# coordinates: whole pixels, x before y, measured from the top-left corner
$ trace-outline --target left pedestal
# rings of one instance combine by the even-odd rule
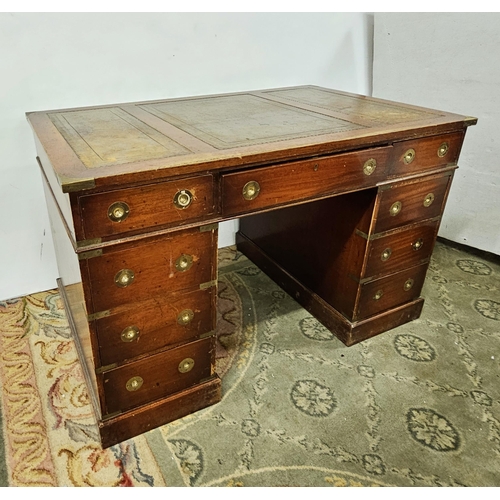
[[[221,400],[221,382],[215,371],[215,325],[216,319],[217,225],[195,227],[187,230],[162,231],[82,246],[72,243],[72,231],[45,174],[42,170],[60,277],[58,285],[81,362],[99,430],[103,449],[216,403]]]

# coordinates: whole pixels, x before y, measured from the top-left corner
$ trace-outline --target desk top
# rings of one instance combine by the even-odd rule
[[[256,165],[302,158],[391,143],[395,141],[461,130],[477,122],[474,118],[313,86],[293,87],[235,93],[27,113],[27,118],[55,173],[63,191],[68,192],[115,186],[224,169],[235,169]]]

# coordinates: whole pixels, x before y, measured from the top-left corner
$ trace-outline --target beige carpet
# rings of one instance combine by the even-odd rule
[[[223,381],[223,402],[104,451],[99,446],[87,395],[59,295],[54,290],[0,303],[0,369],[3,440],[0,450],[0,485],[21,486],[488,486],[500,486],[500,265],[438,242],[423,291],[426,302],[421,319],[348,349],[249,261],[229,248],[220,252],[218,333],[220,341],[218,369]]]

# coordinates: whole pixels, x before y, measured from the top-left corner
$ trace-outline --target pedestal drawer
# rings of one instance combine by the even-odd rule
[[[83,273],[87,273],[91,299],[87,305],[89,313],[101,312],[127,304],[135,304],[155,296],[199,286],[215,279],[215,257],[217,241],[213,231],[202,232],[198,229],[167,234],[161,237],[144,239],[139,243],[119,245],[102,249],[102,255],[86,259],[81,261]]]
[[[411,267],[428,260],[432,252],[439,222],[439,220],[434,220],[403,230],[373,239],[369,244],[367,264],[362,278],[367,279],[382,274],[387,274],[396,272],[405,268]]]
[[[83,196],[79,197],[79,207],[81,214],[81,222],[85,239],[93,239],[135,231],[145,230],[170,224],[179,225],[184,222],[201,218],[214,213],[213,182],[213,175],[204,175],[177,180]]]
[[[360,296],[356,314],[354,319],[358,320],[372,316],[378,313],[395,307],[411,301],[419,297],[427,269],[427,263],[411,268],[389,276],[365,283],[361,287]]]
[[[464,138],[465,130],[451,134],[446,134],[430,137],[410,140],[394,143],[391,155],[390,170],[391,175],[401,176],[416,172],[439,167],[456,164],[458,160]]]
[[[418,181],[397,183],[388,188],[384,187],[380,194],[380,202],[376,217],[376,222],[373,233],[378,233],[424,219],[430,219],[440,215],[442,211],[451,178],[451,173],[438,177],[432,176]]]
[[[387,159],[392,147],[382,147],[325,157],[254,169],[249,171],[226,174],[222,176],[222,212],[225,217],[260,209],[282,205],[292,202],[324,196],[348,189],[358,189],[375,185],[387,175]]]
[[[215,329],[215,316],[213,306],[216,290],[216,286],[211,288],[161,296],[151,300],[137,304],[133,307],[127,306],[118,310],[115,314],[95,320],[92,326],[98,338],[100,365],[108,365],[125,361],[176,343],[185,342]]]
[[[139,406],[185,389],[212,375],[212,369],[215,357],[215,337],[208,337],[150,356],[146,358],[103,373],[99,375],[103,387],[105,403],[105,414],[109,414],[122,411]]]

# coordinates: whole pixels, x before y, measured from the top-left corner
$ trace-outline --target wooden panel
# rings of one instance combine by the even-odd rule
[[[379,275],[393,273],[405,268],[411,267],[428,260],[432,252],[439,223],[439,221],[430,221],[403,231],[399,231],[373,240],[369,244],[367,265],[362,277],[365,279]]]
[[[378,233],[393,228],[399,227],[409,223],[432,218],[441,215],[451,178],[451,174],[449,173],[439,177],[427,177],[415,182],[405,182],[393,184],[387,190],[385,185],[383,190],[380,194],[380,202],[376,219],[376,223],[373,232]],[[399,212],[395,214],[391,208],[396,203],[400,203],[401,207]],[[427,206],[427,201],[424,205],[424,203],[430,193],[433,197],[433,202]]]
[[[316,197],[326,196],[351,189],[361,189],[365,187],[375,186],[378,181],[385,179],[387,170],[387,160],[391,147],[370,149],[362,151],[256,169],[248,171],[222,175],[222,212],[224,216],[230,216]],[[260,192],[256,198],[252,200],[245,199],[242,194],[245,184],[252,181],[257,181],[260,186]],[[364,174],[364,163],[373,158],[376,162],[376,168],[370,175]]]
[[[361,290],[357,312],[353,319],[358,320],[366,318],[414,300],[419,297],[427,269],[427,264],[423,264],[400,272],[389,276],[365,283],[361,286]],[[408,280],[412,280],[412,287],[408,289],[404,288]]]
[[[148,357],[142,360],[131,363],[98,375],[99,382],[104,386],[105,402],[104,415],[126,410],[180,391],[189,387],[212,375],[212,368],[215,358],[215,337],[208,337]],[[179,365],[187,359],[195,361],[192,369],[184,374],[179,371]],[[135,377],[141,377],[142,385],[136,390],[127,390],[127,383]]]
[[[98,194],[79,197],[79,204],[85,238],[90,239],[108,236],[159,228],[166,225],[178,226],[185,222],[204,218],[214,213],[213,178],[210,174],[204,176],[194,177],[132,188],[112,191]],[[129,208],[128,216],[123,221],[115,222],[108,217],[109,207],[116,202],[125,202]],[[186,208],[180,209],[174,203],[174,198],[177,192],[188,190],[191,194],[192,201]]]
[[[97,336],[102,366],[117,363],[140,356],[169,345],[184,342],[215,329],[214,298],[216,288],[212,287],[205,290],[196,290],[185,293],[161,296],[149,301],[136,304],[132,307],[123,308],[119,313],[96,320],[93,326]],[[129,327],[135,327],[138,331],[138,335],[132,342],[122,338],[122,332]],[[188,324],[179,324],[179,313],[189,309],[194,314]]]
[[[360,278],[366,249],[368,245],[367,240],[356,234],[357,229],[368,233],[377,190],[371,189],[326,199],[240,219],[240,234],[250,240],[276,263],[333,306],[350,317],[353,313],[358,289],[358,282],[353,277]]]
[[[168,234],[159,238],[145,240],[139,245],[119,245],[103,249],[102,256],[91,258],[86,261],[91,298],[88,304],[89,313],[100,312],[127,304],[136,304],[152,297],[193,287],[211,281],[215,278],[213,254],[216,241],[211,231],[202,233],[197,229]],[[115,282],[115,275],[125,268],[134,272],[133,282],[125,287],[119,287]],[[176,261],[184,254],[192,259],[191,267],[184,271],[176,268]]]
[[[251,241],[238,233],[237,238],[238,249],[254,262],[292,297],[336,335],[344,343],[349,346],[393,328],[418,318],[421,312],[423,304],[423,299],[418,299],[409,303],[384,312],[361,321],[352,322],[347,319],[321,297],[313,292],[273,260]]]
[[[453,165],[457,163],[463,142],[465,131],[461,132],[399,142],[393,143],[393,150],[391,154],[390,171],[390,175],[402,176],[417,172],[448,165]],[[446,145],[444,149],[440,149],[442,145]]]

